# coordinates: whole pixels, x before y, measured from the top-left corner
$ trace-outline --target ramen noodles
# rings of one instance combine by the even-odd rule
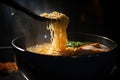
[[[68,26],[69,20],[69,16],[68,18],[65,14],[58,12],[54,11],[54,12],[47,14],[49,13],[44,13],[39,15],[47,18],[55,19],[57,21],[52,21],[52,20],[46,23],[49,24],[46,27],[46,29],[50,31],[51,38],[50,39],[51,43],[44,43],[39,45],[39,44],[34,46],[28,47],[27,50],[32,52],[48,55],[57,55],[55,56],[60,55],[78,55],[78,53],[80,54],[87,53],[85,54],[90,53],[96,53],[110,51],[108,50],[110,49],[105,46],[99,43],[100,42],[94,43],[85,43],[84,45],[80,45],[81,43],[82,42],[68,41],[67,37],[67,33],[66,30]]]

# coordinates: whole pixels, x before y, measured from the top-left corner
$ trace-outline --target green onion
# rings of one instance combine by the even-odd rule
[[[78,47],[89,43],[91,42],[87,42],[75,41],[68,41],[67,44],[68,47]]]

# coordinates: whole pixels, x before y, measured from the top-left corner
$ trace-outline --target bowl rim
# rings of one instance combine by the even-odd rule
[[[109,55],[111,51],[112,51],[118,47],[117,43],[111,39],[107,37],[95,34],[86,33],[82,32],[70,32],[66,34],[80,34],[94,36],[99,37],[109,41],[113,43],[114,47],[109,51],[108,52],[104,52],[93,54],[85,54],[78,56],[60,56],[62,55],[58,56],[60,55],[56,56],[55,57],[71,57],[69,58],[73,57],[71,58],[83,57],[87,57],[85,56],[92,57],[102,55],[104,55],[104,53]],[[11,41],[12,47],[13,47],[23,52],[27,52],[38,55],[45,56],[49,56],[53,57],[55,56],[53,55],[48,55],[35,53],[24,49],[19,47],[20,46],[17,46],[13,43],[18,39],[24,37],[25,37],[25,35],[21,35],[16,37]]]

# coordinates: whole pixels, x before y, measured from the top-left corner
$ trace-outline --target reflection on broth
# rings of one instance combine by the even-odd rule
[[[56,19],[56,21],[51,21],[46,23],[48,24],[46,28],[46,29],[50,31],[51,38],[50,41],[51,41],[50,43],[46,43],[40,44],[33,46],[27,48],[27,50],[33,52],[41,54],[50,55],[63,55],[67,56],[72,55],[78,55],[82,54],[97,53],[106,52],[110,50],[109,48],[102,44],[98,42],[94,43],[96,42],[92,43],[94,42],[88,42],[68,41],[67,37],[67,33],[66,31],[69,21],[69,16],[68,18],[65,14],[57,12],[54,12],[50,13],[44,13],[39,16],[43,16],[44,17]]]

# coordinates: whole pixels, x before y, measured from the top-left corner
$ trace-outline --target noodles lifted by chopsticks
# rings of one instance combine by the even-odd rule
[[[53,53],[53,51],[65,51],[65,50],[67,46],[67,36],[66,31],[69,21],[69,19],[66,15],[55,11],[56,12],[49,13],[51,14],[44,13],[39,16],[41,16],[53,19],[56,19],[56,21],[52,21],[52,20],[49,22],[48,23],[47,29],[50,30],[51,36],[51,40],[52,44],[50,49],[48,53]]]

